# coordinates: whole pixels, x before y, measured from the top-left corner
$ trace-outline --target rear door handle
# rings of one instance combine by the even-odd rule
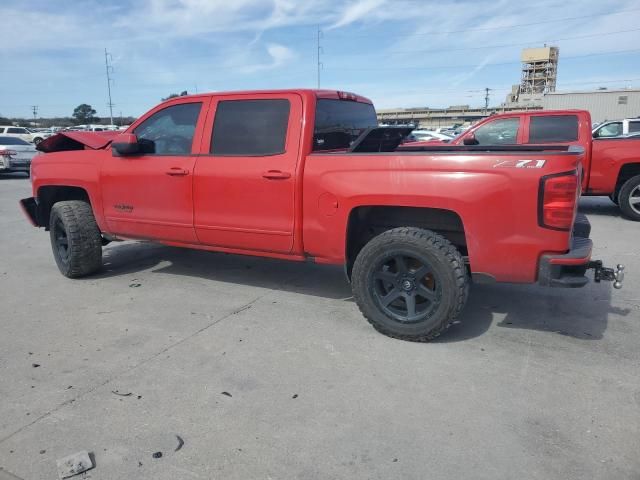
[[[263,173],[263,178],[276,180],[279,179],[287,179],[291,177],[291,174],[288,172],[283,172],[279,170],[270,170]]]
[[[189,174],[189,170],[178,167],[173,167],[164,173],[168,174],[166,175],[175,176],[184,176]]]

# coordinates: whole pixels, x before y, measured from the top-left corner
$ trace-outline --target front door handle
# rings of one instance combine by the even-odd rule
[[[263,178],[275,180],[280,179],[287,179],[291,177],[291,174],[288,172],[283,172],[279,170],[270,170],[263,173]]]
[[[189,174],[189,170],[178,167],[173,167],[164,173],[168,174],[166,175],[175,176],[184,176]]]

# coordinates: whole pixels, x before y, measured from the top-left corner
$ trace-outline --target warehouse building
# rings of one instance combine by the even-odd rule
[[[622,89],[618,90],[610,90],[555,92],[548,93],[543,96],[541,104],[544,110],[554,109],[584,109],[590,112],[593,122],[600,123],[607,120],[616,120],[640,116],[640,89]]]

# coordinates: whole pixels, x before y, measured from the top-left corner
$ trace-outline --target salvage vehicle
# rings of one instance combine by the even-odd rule
[[[0,137],[0,173],[21,172],[29,174],[31,162],[34,156],[38,153],[33,144],[16,137],[4,135]]]
[[[537,145],[551,144],[582,145],[586,151],[582,164],[582,195],[591,196],[607,196],[618,205],[625,218],[640,222],[640,138],[632,135],[618,137],[592,136],[590,115],[588,111],[580,110],[542,110],[538,111],[499,114],[488,117],[454,139],[448,144],[461,145]]]
[[[530,283],[561,287],[579,287],[588,283],[587,271],[594,269],[594,279],[613,281],[616,288],[622,287],[623,267],[607,268],[592,259],[589,220],[576,214],[580,188],[579,177],[587,143],[573,145],[455,146],[416,147],[400,152],[397,147],[413,127],[378,127],[372,101],[355,94],[331,90],[286,90],[201,94],[168,99],[141,117],[125,132],[62,132],[42,142],[38,148],[45,153],[32,162],[32,196],[19,203],[32,224],[49,230],[54,259],[63,275],[76,279],[101,269],[103,245],[111,241],[138,239],[189,248],[344,266],[360,311],[377,330],[392,337],[415,341],[433,340],[458,318],[466,302],[471,281]]]

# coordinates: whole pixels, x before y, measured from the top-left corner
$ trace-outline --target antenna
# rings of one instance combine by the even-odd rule
[[[109,74],[113,73],[113,68],[110,63],[113,59],[111,54],[107,52],[107,50],[105,47],[105,64],[107,81],[108,93],[108,105],[110,113],[110,125],[113,125],[113,108],[114,104],[112,103],[111,92],[111,88],[110,90],[112,80]]]
[[[323,49],[321,45],[321,40],[323,36],[323,33],[320,28],[320,24],[317,27],[317,88],[320,89],[321,83],[321,69],[323,68],[323,64],[321,61],[321,54],[324,54]]]

